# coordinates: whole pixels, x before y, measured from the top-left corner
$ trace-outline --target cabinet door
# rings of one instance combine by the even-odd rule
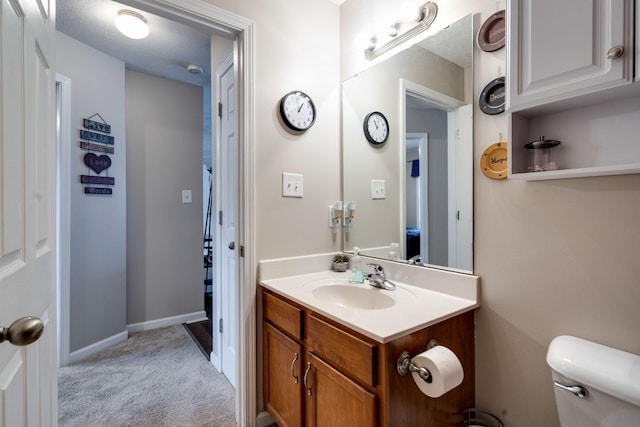
[[[306,399],[306,409],[307,427],[373,427],[377,425],[376,414],[376,397],[372,394],[333,368],[311,353],[307,353],[304,378]]]
[[[507,7],[508,44],[507,59],[508,107],[513,111],[566,99],[625,84],[633,80],[634,43],[633,38],[633,0],[509,0]],[[611,49],[618,46],[625,50],[619,57],[609,58],[615,53]]]
[[[266,410],[271,414],[280,427],[299,427],[303,425],[303,400],[301,374],[301,369],[303,354],[300,345],[269,324],[264,323],[264,330],[264,402]]]

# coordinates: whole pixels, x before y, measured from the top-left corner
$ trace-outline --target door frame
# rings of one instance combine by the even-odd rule
[[[70,363],[70,234],[71,227],[70,222],[70,178],[71,174],[70,155],[71,127],[70,115],[71,111],[71,95],[72,81],[69,77],[56,73],[55,79],[56,89],[56,132],[57,180],[57,190],[56,207],[58,220],[56,226],[57,240],[57,256],[56,260],[57,268],[56,286],[57,292],[57,332],[58,336],[57,345],[58,367],[65,366]]]
[[[245,248],[243,257],[238,257],[237,269],[238,303],[236,310],[236,321],[238,333],[238,348],[236,402],[236,420],[239,425],[252,427],[256,422],[257,409],[256,336],[256,324],[255,297],[257,288],[256,279],[255,231],[254,156],[254,94],[255,22],[199,0],[120,0],[120,2],[188,25],[194,24],[206,27],[222,36],[234,38],[234,61],[237,75],[238,93],[238,145],[239,149],[238,180],[239,199],[238,210],[238,238],[237,245]]]

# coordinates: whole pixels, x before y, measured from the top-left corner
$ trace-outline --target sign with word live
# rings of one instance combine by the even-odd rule
[[[108,124],[95,121],[88,119],[83,119],[83,127],[86,129],[93,130],[109,134],[111,133],[111,126]]]

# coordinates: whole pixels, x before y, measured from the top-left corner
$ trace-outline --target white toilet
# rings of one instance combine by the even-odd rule
[[[568,336],[557,336],[549,345],[546,360],[551,369],[561,427],[640,427],[640,356],[574,337]]]

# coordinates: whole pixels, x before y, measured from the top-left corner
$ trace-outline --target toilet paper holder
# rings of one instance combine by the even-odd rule
[[[396,369],[399,375],[403,376],[411,372],[416,372],[425,382],[430,383],[434,380],[433,379],[430,371],[426,368],[415,365],[411,360],[412,357],[408,351],[403,351],[399,356],[396,363]],[[427,351],[440,344],[434,339],[431,339],[427,346]]]

